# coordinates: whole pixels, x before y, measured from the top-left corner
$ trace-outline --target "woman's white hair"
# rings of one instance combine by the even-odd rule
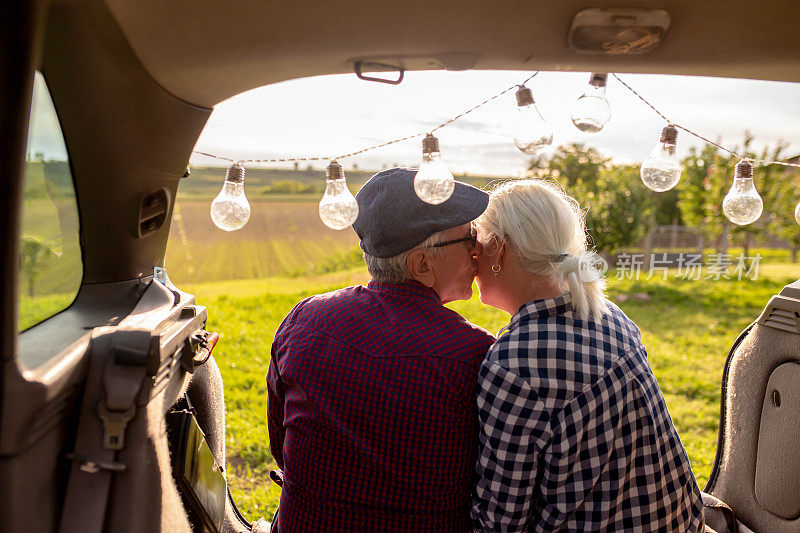
[[[574,309],[579,317],[600,319],[607,310],[605,295],[606,281],[598,267],[606,262],[596,254],[588,249],[584,218],[585,214],[575,199],[566,194],[558,184],[541,179],[507,181],[492,191],[487,209],[476,222],[481,231],[481,243],[488,254],[501,242],[509,243],[518,255],[521,263],[529,272],[555,278],[561,287],[570,291]]]

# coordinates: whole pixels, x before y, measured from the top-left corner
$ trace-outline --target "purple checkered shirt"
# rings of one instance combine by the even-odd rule
[[[494,337],[444,306],[434,291],[417,283],[387,284],[372,281],[366,286],[351,287],[305,299],[290,312],[276,333],[268,375],[268,418],[271,453],[285,474],[277,526],[281,532],[363,532],[384,531],[440,533],[470,531],[470,490],[477,449],[477,409],[475,403],[478,369]]]

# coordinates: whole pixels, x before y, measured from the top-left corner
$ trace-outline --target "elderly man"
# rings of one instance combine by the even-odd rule
[[[374,175],[357,194],[360,213],[354,226],[372,279],[366,286],[350,287],[303,300],[290,312],[275,335],[268,374],[270,451],[285,475],[277,522],[279,532],[431,532],[470,531],[470,489],[477,448],[476,382],[481,361],[495,338],[441,304],[470,297],[476,269],[476,239],[470,225],[487,207],[488,194],[457,181],[452,197],[439,205],[424,204],[414,193],[414,169],[391,169]]]

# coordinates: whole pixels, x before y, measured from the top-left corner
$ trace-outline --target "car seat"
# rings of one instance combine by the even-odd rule
[[[721,397],[721,416],[718,446],[714,467],[704,491],[726,504],[732,509],[738,523],[756,532],[800,532],[800,280],[786,286],[778,295],[773,296],[758,319],[742,333],[731,348],[723,374]]]

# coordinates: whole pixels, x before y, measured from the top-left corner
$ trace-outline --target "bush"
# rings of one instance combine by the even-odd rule
[[[278,180],[261,189],[262,194],[316,194],[320,195],[324,193],[324,183],[305,183],[293,180]]]

